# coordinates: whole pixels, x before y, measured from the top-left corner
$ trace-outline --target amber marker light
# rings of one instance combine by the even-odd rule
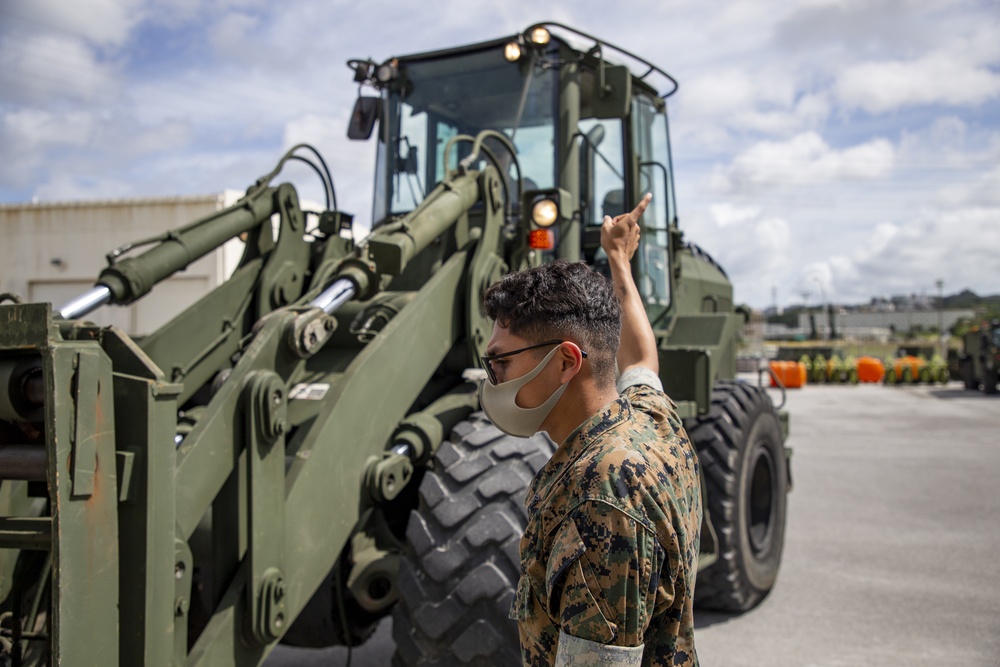
[[[552,230],[548,229],[538,229],[529,231],[529,247],[538,250],[550,250],[554,248],[554,235]]]

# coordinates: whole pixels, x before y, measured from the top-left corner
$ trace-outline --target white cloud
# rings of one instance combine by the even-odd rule
[[[234,12],[220,18],[217,24],[211,27],[209,38],[215,49],[220,52],[230,54],[249,51],[253,52],[259,50],[253,48],[255,42],[250,38],[253,31],[258,28],[260,21],[258,17],[239,12]]]
[[[840,74],[835,86],[835,92],[842,105],[849,109],[862,109],[870,113],[884,113],[906,106],[940,104],[951,106],[975,106],[1000,96],[1000,75],[985,66],[979,66],[945,52],[935,52],[911,61],[866,62],[849,67]]]
[[[997,128],[969,122],[955,115],[935,117],[926,127],[903,130],[899,144],[898,161],[900,165],[923,170],[980,173],[1000,163],[1000,132]],[[962,180],[968,181],[967,175],[963,174]]]
[[[732,277],[738,298],[757,306],[772,303],[771,288],[778,289],[781,302],[798,301],[806,290],[814,303],[820,298],[820,284],[832,303],[865,303],[874,295],[933,291],[933,280],[943,277],[948,290],[972,289],[982,294],[996,293],[1000,267],[995,250],[1000,237],[1000,131],[951,116],[935,119],[926,126],[902,133],[898,147],[868,142],[836,150],[817,137],[801,136],[789,142],[767,142],[764,150],[758,144],[741,154],[727,167],[718,169],[716,197],[701,204],[708,217],[687,210],[685,192],[678,193],[685,227],[695,242],[709,247]],[[773,217],[787,222],[788,241],[779,233],[770,244],[763,243],[759,222]],[[780,168],[767,167],[780,157]]]
[[[729,203],[711,204],[710,211],[717,225],[721,228],[736,226],[756,218],[760,215],[761,210],[759,207],[751,206],[740,207]]]
[[[186,71],[154,81],[138,82],[129,92],[138,122],[145,126],[154,126],[167,121],[180,119],[195,124],[218,138],[231,137],[235,142],[267,134],[279,137],[284,123],[308,109],[321,110],[334,106],[327,91],[301,85],[300,80],[277,78],[263,71],[222,72],[217,69],[212,71]],[[343,99],[351,99],[354,90],[341,91]]]
[[[184,123],[165,123],[153,128],[140,128],[125,117],[100,118],[89,111],[78,111],[67,114],[24,109],[0,116],[0,144],[6,154],[17,159],[0,160],[0,182],[6,186],[32,185],[34,196],[51,199],[103,198],[117,196],[183,192],[203,192],[206,187],[203,183],[193,188],[179,189],[179,178],[196,174],[190,158],[183,169],[160,171],[170,151],[190,143],[192,128]],[[198,169],[205,169],[210,162],[200,158]],[[94,146],[113,146],[114,150],[95,150]]]
[[[675,127],[681,136],[692,137],[708,146],[732,145],[732,134],[740,135],[758,133],[780,137],[790,136],[803,131],[821,127],[830,114],[830,104],[826,92],[804,92],[805,88],[792,73],[779,66],[764,72],[741,69],[707,72],[689,82],[685,82],[678,97]]]
[[[83,178],[77,173],[68,173],[60,171],[54,171],[49,174],[48,180],[38,186],[37,193],[42,200],[74,201],[95,199],[95,192],[101,192],[101,198],[109,198],[126,197],[134,193],[132,184],[115,176],[107,176],[100,174],[89,173]]]
[[[92,50],[81,38],[63,34],[9,35],[0,44],[0,84],[6,101],[36,104],[51,104],[56,101],[88,102],[113,93],[116,83],[114,66],[98,61]]]
[[[786,275],[795,268],[795,260],[791,252],[793,233],[789,222],[781,217],[763,216],[760,207],[741,207],[723,202],[710,205],[711,217],[696,216],[684,224],[686,237],[710,253],[724,269],[733,284],[737,301],[759,303],[758,297],[770,301],[769,293],[772,286],[784,283]]]
[[[806,94],[787,108],[767,109],[748,109],[737,116],[735,125],[739,128],[746,129],[769,135],[780,136],[788,136],[804,129],[820,127],[829,115],[830,106],[825,94]]]
[[[812,263],[800,272],[799,284],[808,284],[812,276],[818,276],[829,285],[828,292],[832,300],[862,302],[875,295],[906,294],[932,291],[936,278],[943,277],[949,294],[968,288],[983,294],[996,294],[996,283],[993,276],[1000,275],[1000,255],[995,251],[1000,245],[1000,208],[971,208],[949,211],[928,211],[919,218],[904,225],[882,224],[874,229],[866,242],[848,253],[838,253]]]
[[[784,142],[764,141],[755,144],[735,157],[730,166],[717,172],[714,179],[715,185],[724,191],[759,186],[774,187],[800,185],[832,184],[847,180],[868,180],[886,176],[894,165],[894,149],[888,140],[876,138],[862,144],[838,150],[831,147],[815,132],[804,132]]]
[[[142,0],[80,0],[69,2],[62,0],[4,0],[5,7],[0,14],[7,21],[18,21],[19,26],[31,30],[50,30],[62,35],[79,37],[97,46],[108,47],[120,46],[126,41],[132,29],[141,18]]]
[[[937,201],[943,209],[958,207],[978,209],[993,208],[1000,210],[1000,165],[988,171],[975,180],[950,184],[942,188],[937,197]],[[1000,214],[994,222],[994,224],[1000,226]]]
[[[7,159],[0,159],[0,183],[10,187],[36,186],[46,178],[45,173],[59,168],[59,164],[52,159],[52,155],[65,151],[74,151],[86,146],[92,141],[96,128],[95,120],[89,112],[81,111],[65,114],[58,114],[42,110],[21,109],[0,115],[0,149]]]
[[[755,228],[754,233],[760,247],[766,248],[771,252],[778,253],[782,253],[787,250],[791,236],[788,223],[784,219],[778,218],[768,218],[761,221]]]
[[[726,271],[734,286],[735,298],[741,302],[749,301],[759,303],[762,297],[768,303],[770,287],[784,283],[784,276],[794,267],[794,259],[789,251],[793,237],[789,223],[784,218],[770,217],[745,222],[741,230],[725,230],[730,242],[720,246],[712,252]],[[713,235],[717,240],[721,237]]]
[[[3,132],[9,138],[16,138],[28,146],[55,146],[59,145],[80,147],[87,144],[95,130],[95,119],[87,112],[76,112],[65,114],[59,114],[43,111],[21,110],[6,114],[3,118]]]

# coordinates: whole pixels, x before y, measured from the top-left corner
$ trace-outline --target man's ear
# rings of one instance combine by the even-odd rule
[[[574,343],[567,341],[561,345],[559,355],[561,382],[565,383],[571,380],[582,370],[583,354],[579,347]]]

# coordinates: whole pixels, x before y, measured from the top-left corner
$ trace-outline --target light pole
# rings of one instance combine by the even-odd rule
[[[806,290],[802,291],[803,305],[802,312],[805,316],[805,320],[799,320],[804,322],[803,330],[808,323],[809,313],[808,300],[810,292]]]
[[[824,338],[828,337],[829,326],[830,326],[827,300],[824,286],[821,280],[817,276],[813,276],[812,280],[816,282],[820,289],[821,301],[821,312],[823,315],[823,319],[826,323],[825,327],[827,332],[824,334]]]
[[[945,334],[943,326],[944,317],[943,316],[943,280],[940,278],[935,281],[938,292],[938,312],[939,334],[939,352],[943,358],[947,358],[947,353],[945,347]]]

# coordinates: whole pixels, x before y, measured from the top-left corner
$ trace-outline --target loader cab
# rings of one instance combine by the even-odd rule
[[[473,137],[487,129],[505,134],[516,150],[513,157],[500,141],[486,140],[487,148],[472,167],[481,169],[492,163],[506,176],[509,252],[506,261],[513,268],[561,258],[586,261],[600,271],[605,262],[600,245],[600,227],[604,214],[613,216],[629,211],[645,192],[653,192],[653,201],[646,213],[636,276],[651,321],[662,322],[672,307],[672,239],[677,231],[665,100],[650,81],[657,76],[667,81],[668,95],[677,87],[672,78],[645,61],[565,26],[544,23],[510,38],[465,47],[391,59],[379,65],[369,61],[350,61],[356,80],[377,90],[377,162],[372,225],[378,226],[414,211],[437,183],[447,179],[471,150]],[[360,97],[349,136],[364,139],[376,112],[374,97]]]
[[[372,223],[374,227],[405,215],[418,207],[428,193],[467,157],[472,147],[471,138],[490,128],[511,138],[517,150],[516,161],[499,142],[487,140],[491,155],[483,156],[475,167],[482,168],[494,161],[507,178],[507,197],[515,211],[520,205],[519,182],[532,189],[551,189],[557,183],[553,149],[557,128],[555,97],[559,71],[531,67],[531,62],[511,63],[504,56],[503,39],[488,44],[393,59],[375,68],[372,83],[381,94],[380,121],[377,131],[377,161]]]

